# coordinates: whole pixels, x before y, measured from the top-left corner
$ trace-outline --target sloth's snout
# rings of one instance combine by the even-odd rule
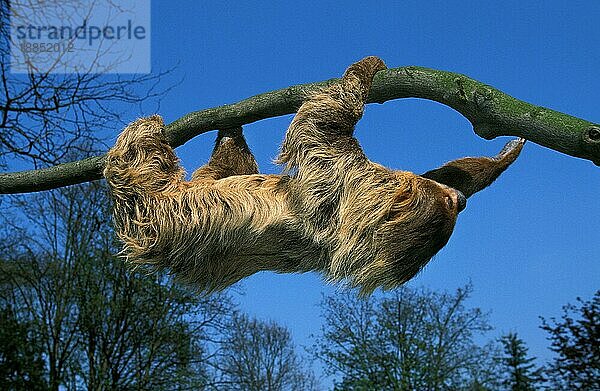
[[[465,209],[467,203],[467,199],[463,193],[457,190],[455,190],[457,197],[457,213],[459,213],[463,210]]]
[[[454,188],[448,186],[442,183],[438,182],[425,178],[425,179],[431,183],[435,183],[435,185],[440,187],[443,191],[446,204],[449,209],[456,212],[457,214],[466,208],[467,198],[461,191]]]
[[[445,192],[446,190],[446,201],[448,206],[451,210],[455,210],[457,214],[464,210],[466,206],[467,200],[464,194],[460,191],[452,188],[446,187]]]

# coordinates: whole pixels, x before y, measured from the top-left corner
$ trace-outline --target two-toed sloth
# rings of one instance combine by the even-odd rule
[[[353,134],[354,126],[361,117],[374,75],[386,66],[378,57],[368,57],[348,67],[341,80],[308,98],[299,109],[286,134],[278,160],[286,168],[283,175],[258,175],[257,166],[239,128],[219,131],[212,156],[208,164],[198,169],[188,182],[173,150],[165,141],[163,120],[158,116],[139,119],[126,127],[109,153],[104,174],[112,192],[116,232],[125,245],[124,253],[129,262],[168,269],[180,279],[205,292],[220,290],[253,273],[266,270],[284,273],[319,271],[330,281],[343,281],[367,295],[377,287],[392,288],[408,281],[446,244],[453,230],[458,213],[464,208],[468,197],[491,184],[519,155],[525,140],[513,140],[494,158],[463,158],[421,175],[389,169],[368,160]]]

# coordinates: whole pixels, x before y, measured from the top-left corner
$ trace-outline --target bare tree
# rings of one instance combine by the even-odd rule
[[[238,314],[233,320],[230,329],[222,347],[220,368],[223,375],[225,387],[232,390],[257,391],[273,391],[296,390],[301,391],[315,389],[316,381],[312,373],[306,368],[304,363],[296,353],[289,330],[272,322],[265,323],[255,319],[251,319],[245,315]]]
[[[64,73],[40,72],[33,69],[28,74],[15,74],[10,72],[9,65],[11,59],[9,28],[10,7],[35,7],[38,2],[22,0],[0,0],[0,153],[1,163],[6,163],[6,157],[18,157],[31,162],[37,167],[56,164],[74,156],[85,156],[103,149],[98,134],[103,129],[114,129],[115,124],[120,124],[120,116],[125,109],[161,94],[165,91],[158,88],[160,79],[166,72],[155,74],[125,76],[96,73],[92,70],[75,73]]]
[[[325,325],[313,348],[314,355],[324,363],[329,374],[337,376],[336,390],[428,390],[493,389],[497,386],[496,367],[493,359],[497,348],[492,344],[480,345],[475,342],[476,337],[484,335],[491,329],[486,316],[479,308],[467,308],[465,302],[471,293],[472,287],[468,285],[453,293],[440,293],[403,287],[395,292],[378,299],[373,297],[367,300],[358,299],[350,293],[335,296],[325,297],[322,303]]]

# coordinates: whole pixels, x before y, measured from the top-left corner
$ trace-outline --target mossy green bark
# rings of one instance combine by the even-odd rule
[[[383,70],[376,74],[368,103],[383,103],[390,100],[404,98],[419,98],[433,100],[451,107],[466,117],[471,123],[476,134],[486,139],[490,139],[500,136],[517,136],[566,154],[589,160],[600,166],[600,125],[578,118],[516,99],[492,87],[460,74],[412,66]],[[254,96],[236,103],[190,113],[168,125],[165,132],[171,146],[177,147],[198,135],[211,130],[231,128],[268,118],[294,113],[308,95],[338,79],[332,79],[327,81],[294,86]],[[104,161],[103,155],[44,169],[0,174],[0,194],[34,192],[100,179]]]

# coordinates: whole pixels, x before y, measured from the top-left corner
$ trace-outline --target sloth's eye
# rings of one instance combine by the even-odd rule
[[[451,196],[446,196],[445,199],[447,207],[452,210],[453,208],[454,210],[454,201]]]
[[[387,217],[386,216],[386,221],[388,221],[395,220],[399,213],[398,211],[389,211]]]

